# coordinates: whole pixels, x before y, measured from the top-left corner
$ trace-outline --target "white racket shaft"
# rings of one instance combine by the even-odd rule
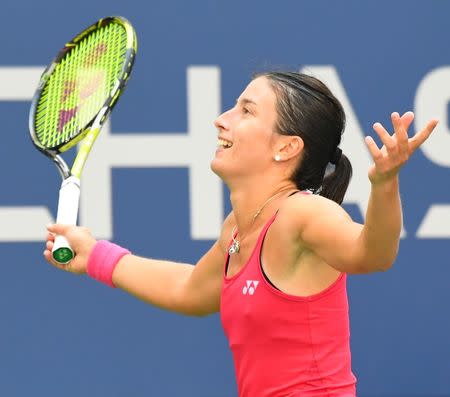
[[[59,193],[59,198],[57,216],[56,222],[59,224],[76,225],[78,213],[80,192],[80,181],[76,176],[71,176],[63,181]],[[60,264],[68,264],[75,254],[64,236],[57,235],[55,239],[52,254],[53,258]]]

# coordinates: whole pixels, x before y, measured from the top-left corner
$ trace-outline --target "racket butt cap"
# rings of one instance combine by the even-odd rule
[[[66,239],[62,236],[57,236],[55,242],[54,247],[52,251],[52,255],[53,259],[61,265],[67,265],[75,256],[74,252],[68,243]]]
[[[52,253],[52,255],[55,261],[59,263],[59,264],[66,265],[73,259],[74,255],[73,251],[69,248],[65,247],[61,247],[56,250]]]

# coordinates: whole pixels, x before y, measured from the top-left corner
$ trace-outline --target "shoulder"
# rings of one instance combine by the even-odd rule
[[[304,228],[310,224],[324,218],[349,219],[350,217],[342,207],[335,202],[320,195],[300,192],[286,199],[280,208],[277,217],[277,222],[281,228],[295,235],[301,234]]]
[[[333,201],[317,194],[302,192],[300,192],[289,197],[285,200],[280,208],[279,212],[281,216],[287,215],[288,216],[294,216],[303,215],[310,216],[322,211],[342,211],[342,207],[340,205]]]

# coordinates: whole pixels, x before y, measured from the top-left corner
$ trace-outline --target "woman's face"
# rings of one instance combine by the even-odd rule
[[[277,150],[275,146],[277,135],[275,129],[277,117],[276,104],[277,98],[267,78],[259,77],[250,82],[246,88],[238,98],[235,106],[218,117],[214,123],[218,131],[218,148],[214,158],[211,163],[212,170],[223,179],[235,176],[249,176],[263,173],[273,164],[275,155]]]

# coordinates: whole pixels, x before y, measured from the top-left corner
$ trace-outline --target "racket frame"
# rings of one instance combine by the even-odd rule
[[[57,223],[76,225],[80,190],[80,178],[88,156],[97,137],[102,127],[124,89],[129,78],[134,62],[137,49],[136,33],[128,20],[120,16],[111,16],[99,20],[81,32],[63,47],[42,74],[35,93],[32,100],[29,117],[29,128],[31,140],[37,149],[51,159],[57,168],[62,178],[62,182],[59,194]],[[34,123],[40,97],[49,78],[56,67],[73,48],[82,40],[96,30],[111,23],[118,23],[125,28],[127,38],[125,58],[121,71],[113,88],[98,112],[76,135],[54,147],[49,148],[42,144],[37,135]],[[75,254],[66,240],[63,236],[57,236],[54,243],[53,256],[55,260],[61,264],[68,264]],[[60,154],[70,149],[80,143],[77,154],[71,168],[67,164]]]

